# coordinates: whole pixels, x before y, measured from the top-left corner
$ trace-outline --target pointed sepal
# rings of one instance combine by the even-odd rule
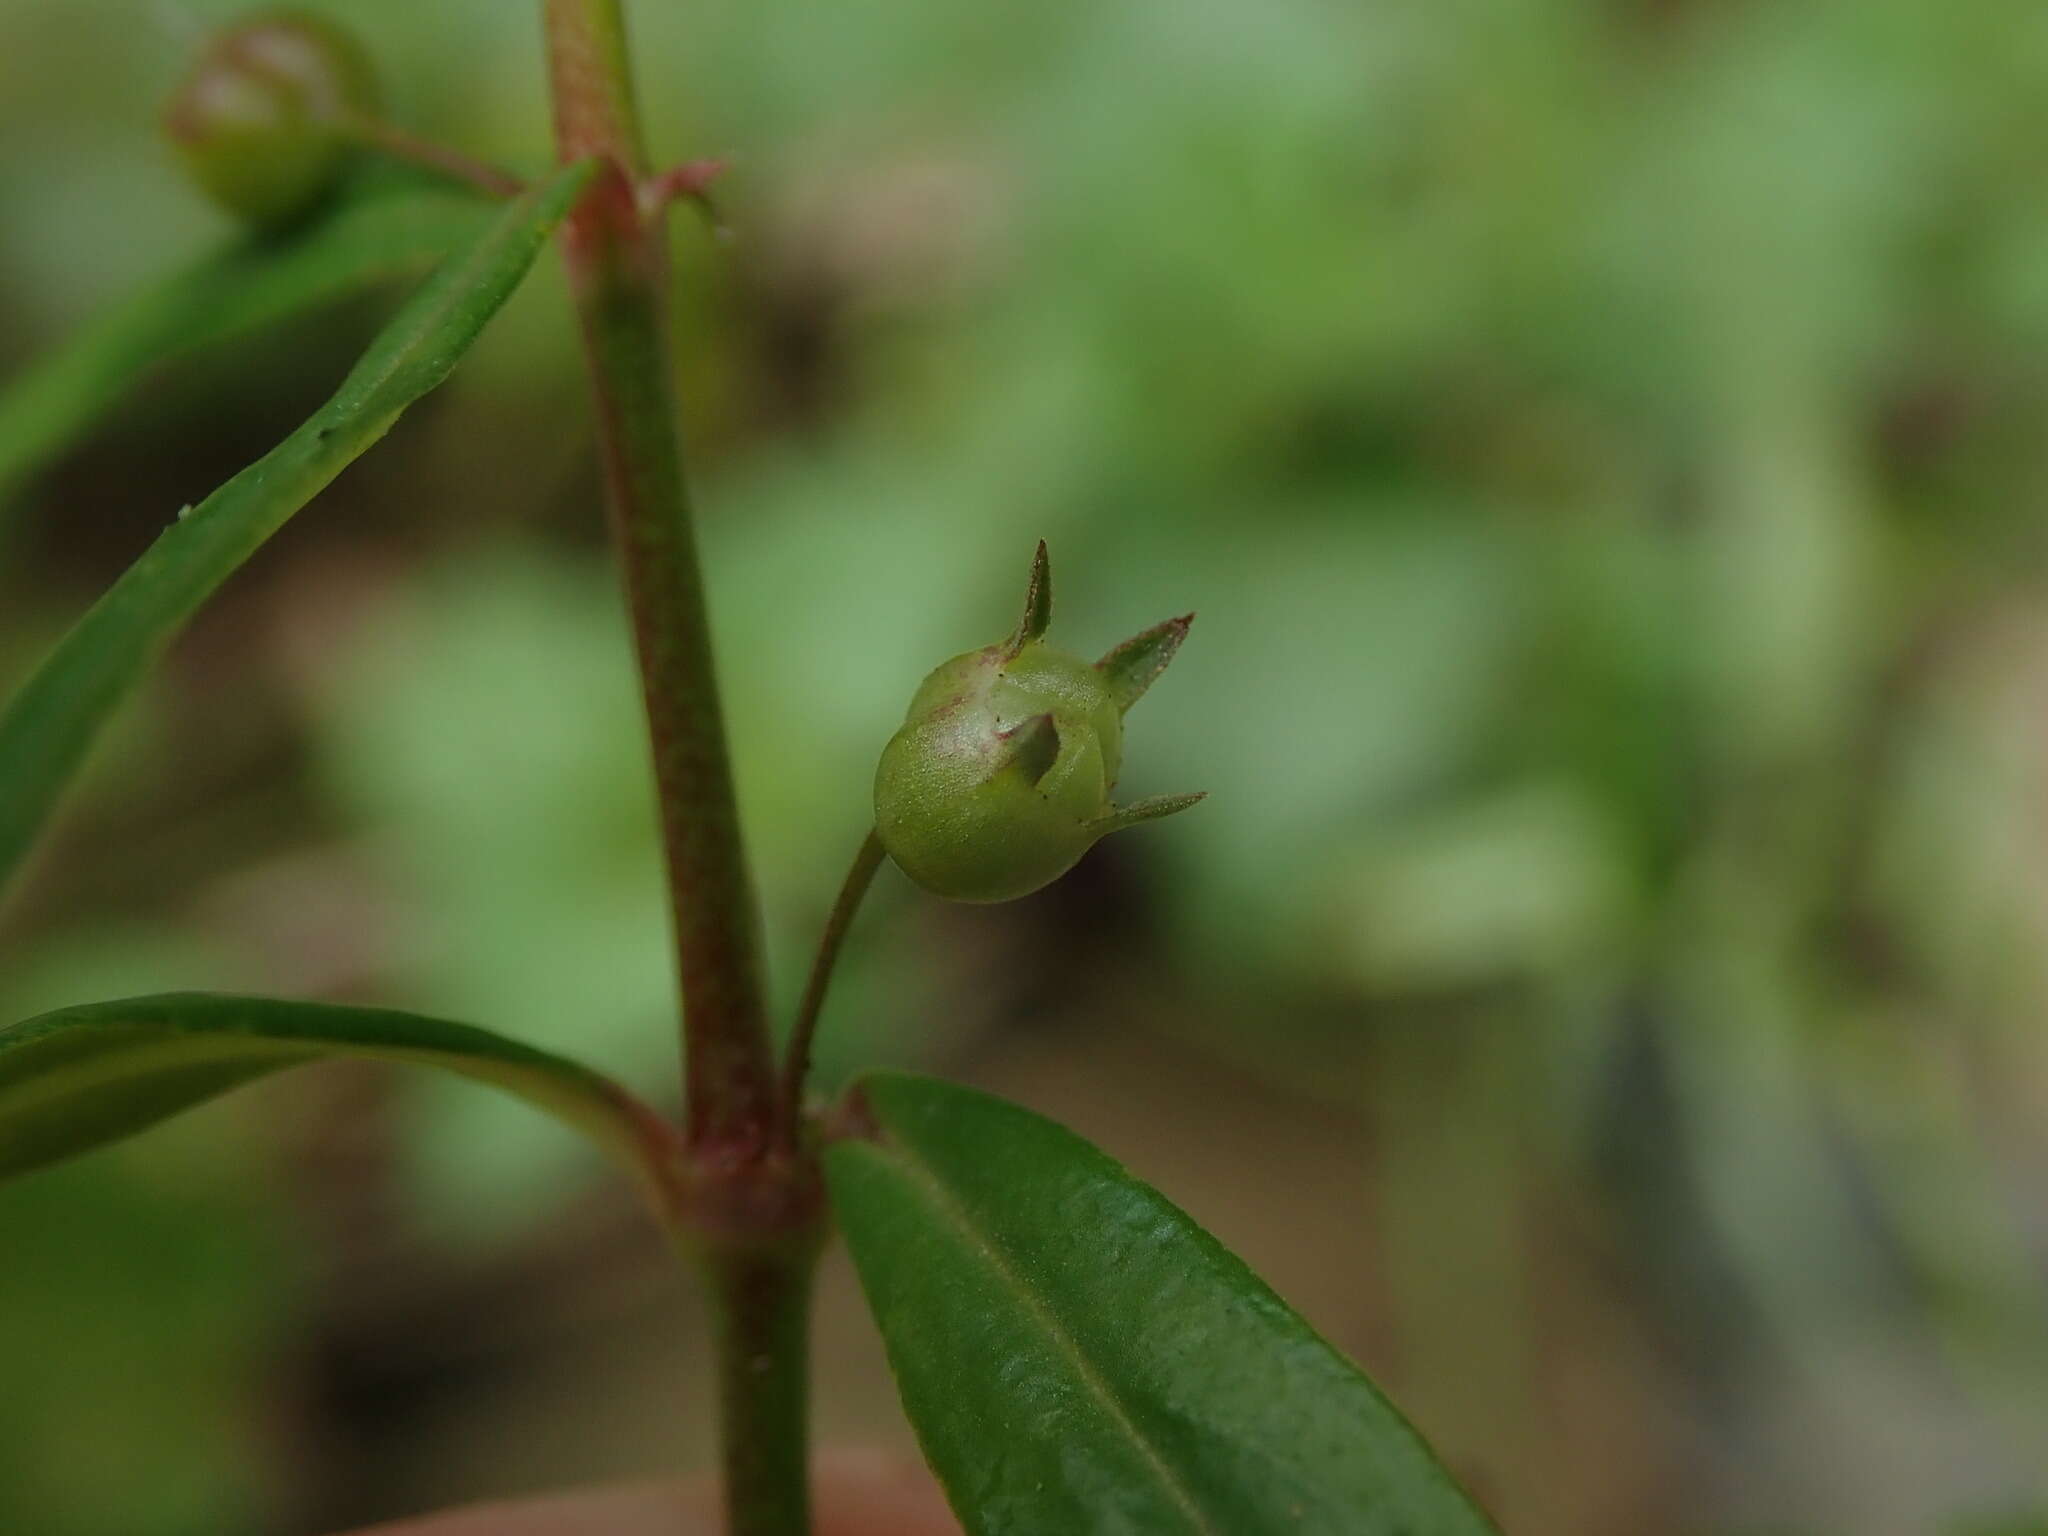
[[[1036,549],[1026,594],[1023,614],[1018,627],[1006,644],[1007,655],[1015,657],[1027,643],[1043,639],[1049,627],[1052,609],[1052,597],[1047,546],[1041,539]]]
[[[1158,795],[1115,808],[1095,823],[1105,834],[1149,821],[1157,820],[1183,811],[1206,798],[1207,791]]]
[[[1117,646],[1094,665],[1104,674],[1119,711],[1127,711],[1147,690],[1169,664],[1184,641],[1194,616],[1190,613],[1155,625]]]

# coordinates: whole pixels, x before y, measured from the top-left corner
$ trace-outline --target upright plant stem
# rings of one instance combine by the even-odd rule
[[[710,1287],[719,1379],[720,1439],[728,1536],[807,1536],[808,1522],[806,1371],[809,1279],[824,1226],[816,1157],[778,1134],[779,1086],[765,1014],[756,905],[742,843],[712,659],[709,626],[682,470],[665,305],[668,267],[661,214],[636,195],[646,171],[619,0],[544,0],[558,150],[565,161],[597,156],[602,166],[563,233],[593,383],[613,536],[623,568],[649,723],[683,997],[688,1168],[678,1221]]]
[[[759,1150],[773,1124],[775,1073],[764,1008],[755,899],[745,862],[711,652],[707,615],[678,444],[665,300],[668,271],[662,222],[642,216],[635,190],[645,165],[618,0],[547,0],[546,12],[559,153],[566,161],[597,154],[606,162],[592,190],[567,221],[564,239],[593,379],[614,537],[622,558],[651,734],[686,1019],[687,1130],[692,1141],[744,1158]]]
[[[811,1293],[818,1246],[713,1258],[707,1273],[715,1346],[723,1456],[725,1517],[729,1536],[789,1536],[810,1531],[804,1435],[808,1414],[808,1342]]]

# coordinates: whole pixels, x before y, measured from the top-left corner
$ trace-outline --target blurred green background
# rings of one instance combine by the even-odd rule
[[[654,141],[669,155],[730,154],[723,244],[678,216],[683,389],[748,821],[784,1000],[859,835],[873,759],[925,668],[1008,627],[1034,539],[1052,543],[1062,639],[1083,651],[1192,606],[1192,644],[1132,722],[1127,794],[1208,787],[1200,811],[1105,844],[1062,886],[1006,909],[941,909],[889,875],[860,927],[827,1025],[827,1075],[883,1059],[965,1076],[1068,1119],[1188,1205],[1383,1380],[1516,1534],[2037,1531],[2048,1507],[2048,223],[2048,11],[2033,0],[1038,0],[702,0],[633,7]],[[671,993],[643,754],[566,301],[550,261],[447,386],[286,530],[199,621],[110,745],[0,934],[0,1013],[190,985],[389,1002],[479,1021],[589,1058],[672,1100]],[[301,1536],[443,1503],[702,1464],[708,1442],[692,1305],[629,1198],[552,1128],[471,1088],[334,1068],[253,1091],[145,1140],[0,1192],[0,1530],[44,1536]],[[167,164],[153,113],[220,5],[196,0],[0,0],[0,380],[124,294],[227,237]],[[327,392],[389,304],[388,292],[211,349],[162,373],[0,509],[0,684],[10,685],[170,516],[272,444]],[[534,8],[495,0],[347,0],[406,124],[521,166],[548,156]],[[830,1438],[909,1445],[842,1263],[821,1307],[820,1415]]]

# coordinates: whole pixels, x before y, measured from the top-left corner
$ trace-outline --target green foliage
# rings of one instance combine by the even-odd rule
[[[376,284],[412,276],[473,241],[493,214],[473,196],[387,184],[370,186],[284,232],[244,235],[91,322],[7,380],[0,392],[0,530],[6,526],[11,495],[31,472],[83,436],[101,415],[166,362]]]
[[[1074,1134],[1020,1108],[971,1090],[910,1076],[869,1075],[854,1087],[847,1114],[860,1133],[826,1149],[834,1206],[885,1339],[906,1407],[963,1523],[974,1536],[1065,1536],[1084,1531],[1295,1536],[1483,1536],[1494,1528],[1462,1495],[1420,1438],[1364,1376],[1183,1213]]]
[[[473,245],[451,257],[400,311],[326,405],[268,455],[198,505],[180,512],[170,527],[74,629],[10,703],[0,726],[0,882],[15,871],[104,724],[197,606],[284,522],[390,428],[406,407],[445,379],[463,352],[516,286],[587,178],[587,168],[572,168],[505,208]]]
[[[577,1065],[470,1026],[387,1010],[187,992],[69,1007],[0,1030],[0,1179],[18,1175],[134,1134],[235,1087],[286,1068],[335,1057],[357,1057],[435,1066],[507,1091],[572,1123],[610,1151],[659,1197],[665,1175],[652,1115],[612,1083]]]

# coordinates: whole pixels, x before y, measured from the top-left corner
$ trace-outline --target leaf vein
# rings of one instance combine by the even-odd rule
[[[1221,1536],[1222,1530],[1140,1426],[1127,1404],[1054,1310],[1043,1301],[940,1178],[898,1140],[885,1149],[897,1153],[899,1165],[933,1206],[970,1240],[969,1247],[995,1275],[1071,1365],[1077,1378],[1128,1436],[1165,1492],[1191,1523],[1192,1529],[1208,1536]]]

